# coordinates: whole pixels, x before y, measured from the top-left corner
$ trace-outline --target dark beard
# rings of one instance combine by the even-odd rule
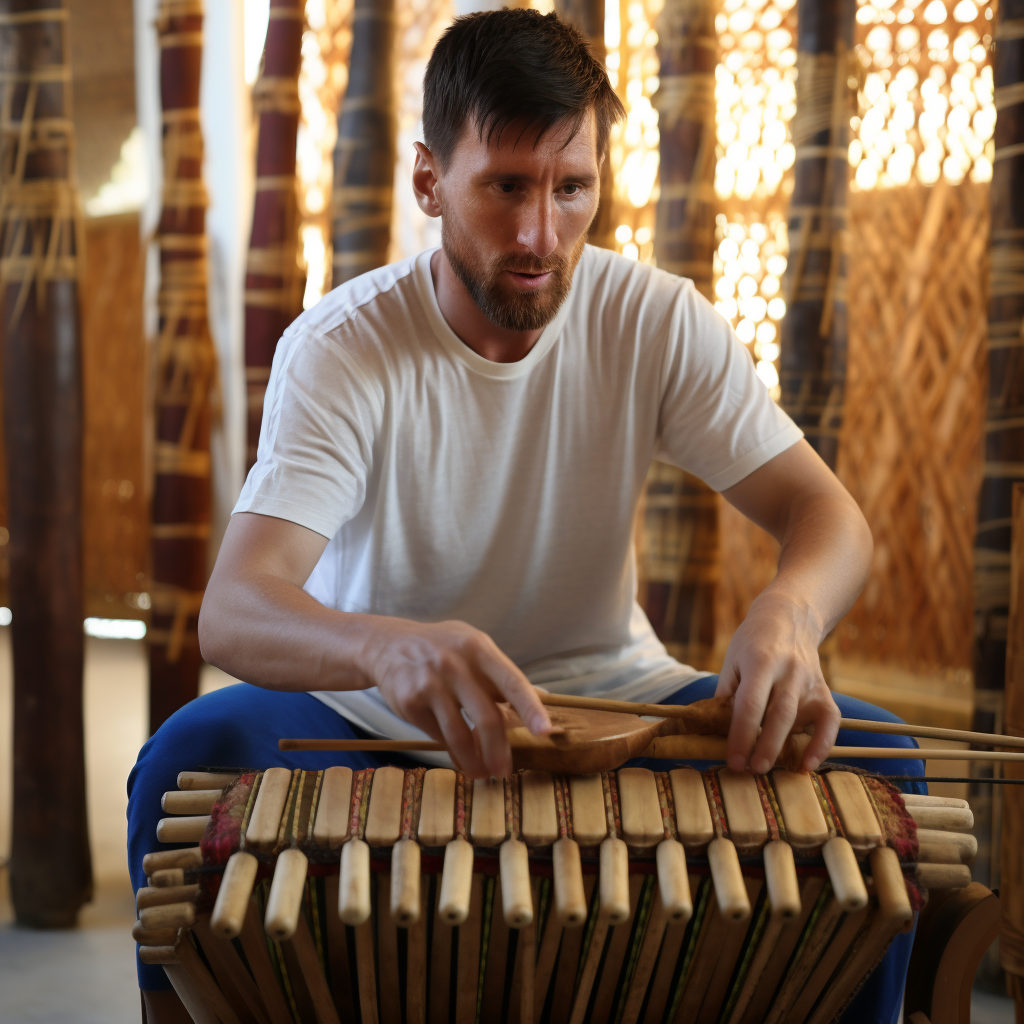
[[[448,262],[482,313],[496,326],[505,330],[522,332],[542,329],[552,320],[570,292],[575,268],[583,252],[586,236],[582,237],[569,257],[554,255],[542,260],[532,257],[510,256],[500,258],[479,277],[471,268],[472,255],[463,235],[456,231],[442,218],[442,247]],[[503,287],[502,276],[505,271],[537,274],[550,272],[552,276],[547,286],[539,292],[511,293]]]

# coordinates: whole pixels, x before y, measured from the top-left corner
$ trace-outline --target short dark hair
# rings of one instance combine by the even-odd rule
[[[423,128],[426,145],[446,168],[467,125],[475,123],[481,139],[500,141],[501,132],[514,123],[538,129],[538,138],[557,124],[569,122],[574,137],[591,108],[596,116],[598,158],[606,153],[611,125],[626,113],[600,61],[593,55],[580,31],[553,14],[543,15],[533,9],[504,9],[458,17],[439,39],[429,60],[424,79]]]

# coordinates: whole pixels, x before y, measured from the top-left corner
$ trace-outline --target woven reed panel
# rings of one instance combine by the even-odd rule
[[[141,589],[148,558],[148,504],[144,458],[145,416],[148,403],[143,334],[143,262],[137,214],[128,214],[85,220],[86,238],[81,287],[84,420],[83,488],[85,611],[90,616],[135,618],[144,616],[135,602]],[[7,511],[7,477],[3,446],[0,442],[0,604],[8,606]]]
[[[838,648],[843,655],[919,669],[970,667],[972,659],[973,605],[973,546],[984,418],[988,208],[988,188],[967,182],[957,185],[916,186],[850,195],[850,366],[845,420],[840,440],[839,475],[863,508],[875,538],[874,563],[864,594],[839,627]]]
[[[849,360],[845,418],[840,437],[838,474],[864,510],[875,539],[874,563],[864,593],[836,631],[835,651],[846,659],[894,665],[919,673],[972,666],[973,598],[973,546],[984,418],[988,207],[987,186],[966,183],[852,193],[850,197]],[[755,596],[774,577],[777,548],[768,536],[723,503],[721,534],[721,564],[716,601],[718,657]]]

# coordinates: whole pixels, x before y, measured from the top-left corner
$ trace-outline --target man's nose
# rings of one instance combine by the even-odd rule
[[[557,246],[557,234],[555,230],[555,222],[556,210],[553,196],[540,197],[523,211],[523,217],[518,234],[517,242],[528,247],[535,256],[542,259],[554,252]]]

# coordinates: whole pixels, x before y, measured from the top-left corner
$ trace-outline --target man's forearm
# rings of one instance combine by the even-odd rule
[[[784,598],[807,610],[823,637],[834,627],[856,600],[867,579],[870,569],[873,547],[871,534],[862,514],[851,498],[833,493],[818,493],[795,499],[781,543],[782,548],[777,576],[758,599],[768,601]]]
[[[241,580],[211,582],[201,611],[199,626],[200,643],[205,660],[237,678],[266,688],[303,691],[335,689],[360,689],[374,684],[369,671],[374,645],[386,621],[384,617],[342,612],[325,607],[296,585],[266,573]]]

